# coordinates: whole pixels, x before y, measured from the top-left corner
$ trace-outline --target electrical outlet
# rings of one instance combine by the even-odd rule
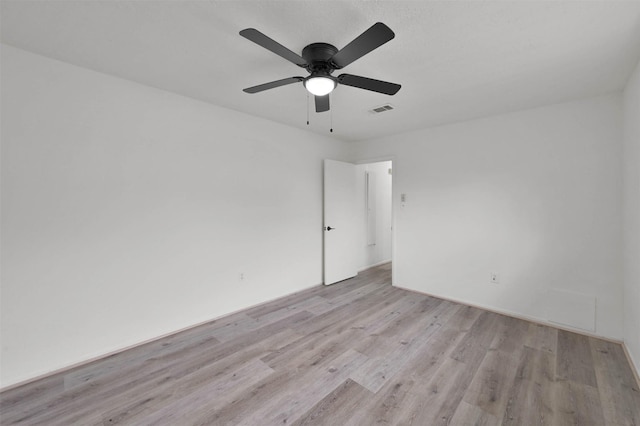
[[[497,273],[492,272],[491,274],[490,272],[490,282],[493,283],[499,283],[499,277]]]

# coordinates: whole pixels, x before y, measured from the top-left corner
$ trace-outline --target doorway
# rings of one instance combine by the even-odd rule
[[[356,164],[326,159],[324,163],[324,245],[324,284],[329,285],[355,276],[358,272],[375,267],[391,269],[393,253],[392,177],[393,175],[392,160],[382,160]]]
[[[360,220],[358,240],[359,244],[358,270],[361,271],[369,268],[386,264],[391,265],[393,236],[392,182],[393,178],[393,164],[391,160],[356,164],[357,176],[357,202]]]

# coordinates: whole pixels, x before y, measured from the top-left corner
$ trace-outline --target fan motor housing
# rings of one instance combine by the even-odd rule
[[[336,47],[327,43],[312,43],[305,47],[302,52],[302,56],[307,62],[306,68],[311,74],[319,72],[317,71],[325,72],[329,74],[333,72],[335,68],[331,63],[330,60],[338,51]]]

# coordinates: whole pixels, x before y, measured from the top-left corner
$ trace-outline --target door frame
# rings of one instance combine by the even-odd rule
[[[391,284],[395,286],[396,280],[396,236],[396,205],[395,198],[397,181],[396,178],[396,174],[397,160],[395,155],[385,155],[387,156],[374,157],[356,160],[353,164],[359,165],[383,162],[388,161],[392,161],[392,188],[391,195],[392,199],[391,206],[392,204],[391,221],[392,225],[391,246],[392,273]]]

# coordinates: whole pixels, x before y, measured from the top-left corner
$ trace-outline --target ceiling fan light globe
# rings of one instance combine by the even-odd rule
[[[316,96],[324,96],[332,92],[336,85],[335,81],[333,79],[326,77],[311,77],[304,81],[305,88],[312,94]]]

